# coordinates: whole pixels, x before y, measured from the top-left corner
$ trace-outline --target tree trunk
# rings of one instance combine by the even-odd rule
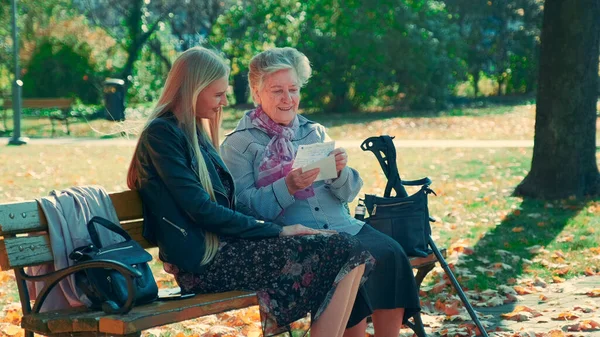
[[[121,72],[120,76],[125,82],[126,92],[130,82],[129,78],[133,71],[135,62],[137,61],[142,44],[140,40],[142,33],[141,25],[142,21],[141,16],[142,16],[143,0],[133,0],[130,11],[126,20],[128,31],[129,44],[127,48],[127,54],[128,54],[126,62]]]
[[[243,105],[248,103],[248,95],[249,91],[248,86],[248,74],[247,70],[242,72],[239,72],[233,76],[233,92],[236,104],[237,105]]]
[[[545,199],[558,199],[572,196],[579,197],[591,194],[598,194],[600,190],[600,175],[596,161],[596,105],[598,94],[598,62],[600,38],[600,0],[581,0],[577,1],[545,0],[539,69],[534,146],[531,170],[515,191],[516,195]]]
[[[478,67],[478,69],[472,72],[473,79],[474,83],[474,98],[477,98],[479,91],[478,85],[480,78],[480,70]]]

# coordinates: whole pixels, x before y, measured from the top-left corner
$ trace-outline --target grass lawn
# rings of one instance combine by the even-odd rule
[[[490,140],[503,139],[526,140],[533,139],[535,119],[535,104],[512,106],[495,106],[483,108],[475,108],[455,109],[426,114],[421,117],[415,117],[415,112],[405,111],[366,112],[347,113],[309,114],[307,117],[326,126],[332,139],[363,139],[383,132],[401,139],[425,140],[430,139],[467,139]],[[143,116],[149,112],[149,106],[127,110],[127,120],[123,122],[112,122],[101,119],[91,120],[72,120],[69,127],[72,137],[83,137],[106,138],[136,134],[144,122]],[[44,117],[38,119],[26,118],[22,120],[22,135],[29,137],[52,137],[51,126],[48,118]],[[225,133],[233,129],[245,111],[229,108],[225,110],[223,125]],[[55,122],[55,137],[66,137],[66,129],[63,123]],[[6,129],[12,130],[12,117],[9,109]],[[5,131],[4,123],[0,123],[0,135]],[[597,123],[597,128],[600,128],[600,118]],[[597,108],[600,112],[600,101]]]
[[[434,238],[438,246],[448,248],[449,260],[462,286],[475,291],[467,295],[475,302],[478,294],[485,290],[497,292],[505,285],[521,284],[537,277],[549,282],[561,282],[568,278],[600,271],[600,199],[545,202],[525,200],[510,195],[529,170],[532,150],[517,148],[485,149],[479,148],[403,149],[398,154],[398,164],[402,178],[414,180],[428,175],[438,196],[430,196],[430,211],[438,220],[433,226]],[[77,145],[50,146],[46,145],[31,145],[16,147],[0,146],[0,203],[25,200],[47,195],[50,190],[65,188],[74,185],[99,184],[111,192],[126,189],[125,176],[134,147],[125,145],[107,146]],[[519,106],[495,113],[491,110],[468,113],[463,117],[412,118],[398,117],[376,120],[366,116],[348,115],[320,120],[329,127],[333,139],[361,139],[383,132],[405,139],[532,139],[534,114],[532,107]],[[357,169],[365,182],[362,193],[382,194],[386,180],[374,156],[359,149],[349,149],[349,165]],[[70,131],[79,136],[88,136],[92,127],[94,136],[113,132],[108,129],[125,126],[100,120],[72,127]],[[0,308],[16,304],[16,289],[6,282],[9,273],[0,272]],[[423,297],[424,305],[453,297],[447,285],[442,292],[430,291]],[[426,280],[425,289],[433,290],[443,281],[443,272],[437,267]],[[225,123],[225,129],[232,128],[238,117],[232,115]],[[169,278],[158,272],[159,283],[168,285]],[[188,325],[177,324],[171,331],[186,331]],[[493,305],[499,303],[482,301],[474,305]],[[326,118],[315,114],[314,120]],[[229,317],[225,314],[218,319],[225,320]],[[154,263],[155,270],[160,270],[159,264]],[[354,210],[356,200],[349,206]]]
[[[452,251],[474,250],[475,254],[462,256],[466,267],[474,277],[463,280],[469,288],[489,289],[522,275],[534,276],[539,275],[551,280],[552,276],[568,277],[584,274],[587,266],[600,271],[599,247],[600,234],[600,204],[599,200],[546,202],[529,201],[511,196],[512,189],[525,177],[530,164],[531,149],[403,149],[398,160],[402,178],[413,179],[429,176],[434,182],[432,186],[439,196],[430,197],[431,214],[440,219],[433,226],[436,241],[439,246],[450,247]],[[29,145],[20,147],[0,147],[0,162],[8,164],[0,166],[0,202],[18,201],[47,195],[50,190],[64,188],[74,185],[99,184],[111,191],[126,190],[125,177],[133,146],[83,146],[73,145],[53,146]],[[349,149],[350,165],[360,171],[365,183],[362,193],[382,194],[386,180],[374,156],[358,149]],[[504,263],[514,267],[506,270],[495,263]],[[494,277],[490,278],[490,268],[494,269]],[[350,207],[354,210],[355,200]]]

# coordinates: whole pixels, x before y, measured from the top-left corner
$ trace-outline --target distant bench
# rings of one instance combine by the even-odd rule
[[[67,135],[70,135],[69,122],[69,117],[77,117],[70,114],[75,100],[74,98],[28,98],[22,100],[22,108],[39,109],[58,109],[60,113],[49,114],[49,118],[52,126],[52,137],[55,133],[55,121],[61,121],[65,124]],[[3,120],[4,130],[7,131],[7,109],[13,109],[12,100],[6,98],[3,103]]]

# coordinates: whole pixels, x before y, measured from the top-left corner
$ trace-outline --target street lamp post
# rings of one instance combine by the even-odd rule
[[[20,79],[19,56],[19,49],[17,25],[17,0],[11,0],[12,18],[12,32],[13,48],[14,70],[14,77],[12,85],[13,122],[13,132],[12,137],[9,141],[8,145],[22,145],[27,143],[27,138],[21,137],[20,123],[21,121],[21,96],[22,82]]]

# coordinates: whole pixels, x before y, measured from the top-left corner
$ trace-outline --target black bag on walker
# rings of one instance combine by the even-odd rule
[[[388,180],[383,197],[366,194],[364,201],[369,217],[364,220],[376,229],[390,236],[400,244],[408,256],[425,257],[432,252],[428,245],[431,232],[427,195],[434,192],[429,187],[432,181],[428,178],[411,181],[402,181],[399,176],[396,161],[396,151],[390,136],[370,137],[362,143],[361,148],[365,151],[372,151],[377,158]],[[403,186],[421,186],[417,192],[409,196]],[[391,196],[392,189],[396,191],[396,196]]]

